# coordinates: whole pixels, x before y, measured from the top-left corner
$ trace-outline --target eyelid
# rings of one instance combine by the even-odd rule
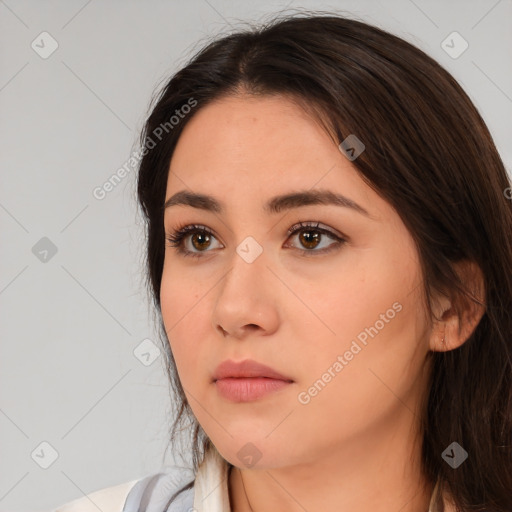
[[[305,231],[309,229],[313,231],[317,231],[335,241],[327,247],[319,250],[309,249],[302,249],[289,245],[284,247],[290,247],[300,252],[304,256],[312,256],[316,254],[325,254],[345,244],[349,238],[330,227],[321,227],[321,223],[317,221],[300,221],[289,228],[286,233],[287,239],[301,231]],[[187,224],[177,226],[172,233],[166,233],[165,238],[175,250],[183,256],[201,257],[205,257],[214,250],[196,251],[192,251],[183,248],[184,242],[190,234],[198,233],[204,233],[218,240],[217,236],[212,229],[200,224]],[[224,248],[221,242],[222,248]]]
[[[307,230],[307,228],[316,230],[327,233],[334,237],[338,237],[340,239],[348,239],[348,237],[334,229],[317,221],[299,221],[299,222],[290,227],[287,231],[287,236],[291,235],[302,228]]]
[[[290,237],[295,236],[302,231],[308,231],[306,230],[316,231],[330,238],[334,242],[319,250],[309,250],[291,246],[295,250],[300,252],[302,256],[311,257],[318,255],[324,255],[329,253],[334,250],[339,249],[348,242],[349,238],[342,234],[338,234],[338,231],[326,226],[327,227],[321,227],[321,223],[317,221],[300,221],[288,229],[287,234],[287,241]],[[290,247],[290,245],[286,245],[285,247]]]

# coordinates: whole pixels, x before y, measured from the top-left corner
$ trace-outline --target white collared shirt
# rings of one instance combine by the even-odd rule
[[[191,469],[175,466],[168,471],[149,475],[142,478],[97,491],[78,499],[68,502],[57,508],[52,512],[98,512],[98,509],[107,512],[231,512],[228,489],[228,472],[229,466],[216,449],[209,452],[199,467],[195,478],[193,487],[179,494],[177,498],[168,507],[168,501],[175,492],[194,479],[194,475]]]
[[[229,464],[214,447],[206,456],[204,460],[200,465],[195,479],[191,469],[175,466],[169,471],[149,475],[143,478],[98,491],[58,507],[54,512],[97,512],[99,508],[104,512],[231,512],[228,487]],[[194,479],[194,486],[181,493],[169,506],[168,503],[172,495],[179,489]],[[429,512],[442,512],[434,507],[434,501],[437,490],[436,486],[429,507]],[[445,504],[444,512],[449,512],[453,509]]]

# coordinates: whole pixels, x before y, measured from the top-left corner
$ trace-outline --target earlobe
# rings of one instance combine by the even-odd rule
[[[439,314],[430,335],[429,345],[432,351],[444,352],[458,348],[466,342],[475,330],[485,312],[485,286],[483,274],[480,268],[476,263],[465,260],[454,265],[469,296],[465,295],[454,289],[457,299],[453,302],[445,297],[438,299]]]

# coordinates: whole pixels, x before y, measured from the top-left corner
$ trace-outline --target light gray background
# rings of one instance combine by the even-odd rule
[[[339,9],[389,30],[425,50],[456,76],[486,120],[508,170],[512,163],[512,30],[512,1],[422,1],[418,0],[310,2],[199,0],[175,1],[54,1],[0,0],[1,73],[0,78],[0,158],[1,163],[0,220],[2,233],[0,278],[1,336],[0,430],[1,434],[0,512],[44,511],[93,491],[155,472],[173,460],[162,461],[172,414],[161,356],[147,367],[132,352],[145,339],[156,339],[142,279],[143,230],[135,201],[135,170],[101,201],[91,193],[128,160],[143,122],[152,92],[160,81],[182,66],[207,37],[238,26],[238,20],[260,20],[283,8]],[[461,56],[453,60],[440,45],[455,30],[470,44]],[[60,46],[45,60],[30,45],[44,30],[50,33]],[[45,236],[57,247],[57,254],[43,262],[31,250]],[[46,470],[39,465],[51,459],[51,450],[41,442],[48,442],[59,456]]]

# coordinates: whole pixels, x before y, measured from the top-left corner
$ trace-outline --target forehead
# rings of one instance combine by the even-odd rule
[[[359,212],[375,219],[381,217],[389,209],[387,203],[363,181],[352,162],[341,152],[320,121],[307,112],[291,99],[281,96],[254,97],[245,95],[220,99],[200,108],[187,123],[178,141],[170,163],[165,198],[166,203],[185,191],[204,197],[178,198],[182,205],[194,202],[195,208],[220,212],[207,197],[214,198],[230,216],[276,213],[287,206],[303,204],[333,204],[337,199],[318,200],[309,198],[281,198],[299,193],[318,191],[341,197],[341,202],[352,203]],[[175,208],[164,208],[169,211]]]
[[[320,122],[291,99],[283,96],[264,96],[241,95],[221,98],[199,109],[187,123],[176,146],[170,165],[170,170],[198,185],[207,178],[213,186],[224,179],[241,180],[248,177],[253,184],[266,180],[293,179],[306,178],[311,186],[335,165],[351,166],[347,159],[341,158],[339,150]],[[169,179],[169,186],[181,186],[175,180]]]

